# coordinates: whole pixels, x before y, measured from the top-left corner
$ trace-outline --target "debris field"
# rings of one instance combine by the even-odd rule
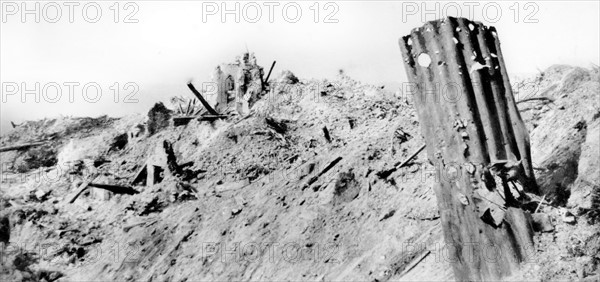
[[[342,74],[333,80],[302,80],[289,71],[263,71],[253,54],[245,54],[233,63],[216,68],[214,79],[227,87],[215,97],[199,92],[191,82],[190,91],[172,99],[170,104],[157,103],[144,114],[121,117],[67,117],[25,122],[0,138],[0,154],[3,164],[0,194],[0,237],[2,248],[0,281],[52,281],[125,280],[129,281],[238,280],[380,281],[449,280],[454,278],[443,236],[433,186],[443,174],[426,158],[425,144],[411,100],[381,87],[362,83]],[[541,192],[528,209],[534,221],[534,248],[530,260],[512,280],[599,280],[600,246],[600,102],[598,98],[600,76],[597,68],[589,69],[558,65],[515,83],[516,103],[530,135],[533,169]],[[525,86],[535,85],[536,92],[524,93]]]

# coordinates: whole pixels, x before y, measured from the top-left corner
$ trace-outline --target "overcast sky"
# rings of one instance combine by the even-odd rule
[[[82,2],[77,6],[61,2],[41,2],[39,24],[34,14],[23,14],[23,8],[35,10],[35,2],[28,2],[24,8],[20,2],[2,1],[0,32],[0,79],[2,83],[1,126],[3,132],[8,129],[9,121],[20,122],[24,120],[62,115],[91,116],[106,114],[119,116],[134,112],[146,112],[155,101],[165,100],[174,95],[191,95],[184,84],[192,78],[197,85],[208,80],[216,64],[231,61],[247,48],[256,54],[259,63],[268,69],[273,60],[277,60],[275,72],[288,68],[302,78],[332,78],[340,68],[351,76],[369,83],[406,82],[397,40],[425,22],[447,15],[468,17],[498,28],[509,73],[532,73],[554,64],[569,64],[589,67],[591,63],[599,65],[599,1],[594,1],[514,2],[481,3],[443,2],[427,2],[424,7],[421,2],[366,1],[320,2],[317,7],[313,1],[292,3],[283,8],[286,2],[277,5],[263,2],[239,2],[239,23],[234,14],[221,14],[222,8],[235,9],[235,2],[218,2],[164,1],[120,2],[106,1],[89,4]],[[39,94],[45,89],[50,96],[36,104],[34,94],[23,97],[23,84],[30,90],[35,89],[35,83],[40,83]],[[133,104],[124,102],[127,93],[136,93],[131,100],[139,100]],[[94,104],[95,86],[99,86],[103,93]],[[120,87],[118,103],[114,101],[115,82]],[[54,103],[56,84],[63,95]],[[87,100],[81,96],[85,85],[89,86]],[[74,91],[73,102],[69,101],[69,84]],[[423,8],[431,10],[427,15],[422,15]],[[295,12],[299,6],[301,15]]]

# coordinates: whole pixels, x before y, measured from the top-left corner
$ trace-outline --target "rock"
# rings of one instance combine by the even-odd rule
[[[44,201],[46,198],[47,193],[44,191],[40,189],[38,189],[35,193],[35,195],[36,199],[40,201]]]
[[[570,224],[574,224],[576,223],[576,219],[574,215],[569,211],[565,209],[561,209],[562,219],[563,222]]]
[[[549,216],[549,215],[542,213],[536,213],[532,214],[533,223],[533,227],[534,231],[539,232],[550,232],[554,231],[554,226]]]
[[[576,259],[576,273],[579,279],[583,279],[595,273],[597,269],[598,266],[593,257],[584,256]]]
[[[242,209],[240,208],[234,208],[233,210],[232,208],[231,215],[230,219],[231,218],[232,218],[236,216],[241,213]]]

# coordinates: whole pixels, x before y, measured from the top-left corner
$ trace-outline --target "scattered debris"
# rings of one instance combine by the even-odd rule
[[[3,177],[0,205],[0,246],[4,235],[29,241],[41,239],[50,244],[68,245],[59,252],[43,256],[67,274],[66,280],[81,279],[99,273],[107,279],[135,277],[132,269],[121,264],[108,264],[97,273],[89,263],[97,243],[112,238],[137,245],[124,245],[147,269],[150,280],[194,279],[179,270],[190,265],[184,257],[190,248],[208,238],[246,240],[261,244],[275,236],[293,240],[298,233],[311,242],[303,245],[313,250],[322,243],[336,242],[339,254],[362,255],[373,263],[359,267],[337,255],[327,261],[337,261],[349,271],[345,277],[362,277],[366,280],[389,280],[427,278],[432,266],[440,272],[450,272],[445,264],[432,265],[427,250],[418,248],[422,242],[429,246],[442,240],[440,218],[430,178],[421,180],[418,174],[407,171],[405,179],[380,180],[372,175],[389,163],[407,168],[418,156],[406,159],[419,145],[405,143],[411,139],[406,132],[417,132],[415,110],[383,95],[364,97],[356,93],[365,92],[359,81],[332,81],[329,93],[345,93],[349,103],[340,103],[335,94],[316,97],[320,101],[293,100],[263,112],[261,103],[247,116],[240,117],[212,106],[222,114],[213,116],[192,96],[179,105],[172,105],[174,125],[178,119],[192,121],[188,127],[168,127],[147,139],[143,116],[118,119],[106,126],[103,121],[85,121],[93,128],[66,126],[48,120],[42,128],[26,123],[14,131],[25,132],[18,138],[3,138],[2,146],[20,144],[46,137],[56,132],[69,131],[72,135],[59,134],[48,145],[1,154],[9,160],[14,155],[20,156],[36,149],[56,148],[56,152],[73,151],[66,143],[73,140],[89,143],[81,149],[92,154],[73,154],[65,178],[31,187],[18,176],[11,173]],[[560,274],[548,273],[549,263],[540,264],[545,279],[576,279],[575,275],[593,279],[594,271],[583,258],[593,259],[599,241],[592,236],[596,226],[584,223],[596,211],[597,204],[581,211],[581,204],[570,202],[568,208],[582,224],[566,225],[560,216],[533,215],[536,242],[546,239],[549,243],[536,246],[536,254],[560,258]],[[88,186],[89,183],[114,184],[135,189],[140,193],[110,199],[104,203],[81,199],[79,205],[62,204],[91,190],[90,197],[96,199],[97,192],[112,194],[109,190]],[[264,276],[271,280],[319,280],[310,276],[310,264],[297,264],[298,276]],[[34,270],[25,280],[53,280],[61,274],[41,270],[46,261],[28,266]],[[527,210],[547,212],[557,210],[546,202],[551,193],[540,201],[532,195]],[[410,257],[394,268],[395,257],[408,255],[399,249],[380,248],[398,242],[409,242]],[[572,128],[581,117],[587,120],[589,138],[598,121],[583,116],[563,124],[553,123],[556,128]],[[339,147],[323,146],[319,135],[326,123]],[[506,163],[497,162],[488,168],[508,179],[516,179]],[[394,142],[402,143],[402,157],[388,156],[390,135]],[[251,134],[257,130],[268,131],[270,138],[285,132],[286,144]],[[465,176],[478,178],[481,165],[474,162],[465,164]],[[225,119],[233,119],[197,127],[196,120]],[[585,170],[583,160],[579,177],[593,177],[596,170]],[[20,266],[28,265],[32,256],[19,256],[16,263]],[[210,260],[201,259],[202,271],[211,271]],[[550,173],[557,169],[549,163],[539,164]],[[386,269],[389,279],[379,279],[380,269]],[[265,274],[273,268],[260,265],[257,271]],[[595,164],[589,154],[582,151],[581,158]],[[470,208],[474,208],[475,199],[465,193]],[[305,91],[312,81],[293,86]],[[228,270],[214,279],[233,277]],[[15,252],[5,260],[11,269]],[[571,109],[568,98],[557,102]],[[385,114],[385,119],[379,120],[373,109]],[[339,264],[323,264],[327,272]],[[576,182],[571,190],[586,189]],[[347,243],[356,235],[358,246]],[[309,181],[312,189],[299,192]],[[11,234],[1,230],[10,223]],[[364,244],[364,239],[375,240],[376,244]],[[436,234],[422,231],[436,227]],[[195,230],[193,236],[188,236],[187,228]],[[534,143],[539,151],[544,142]],[[402,130],[394,133],[390,124]],[[598,188],[593,180],[586,185]],[[540,227],[534,221],[546,220]],[[361,233],[356,233],[356,226],[362,226]],[[185,238],[188,242],[169,239]],[[35,177],[32,170],[26,177]],[[211,97],[201,93],[210,102]]]

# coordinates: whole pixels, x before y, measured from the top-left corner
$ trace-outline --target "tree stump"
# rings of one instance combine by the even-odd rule
[[[526,192],[537,193],[538,188],[533,174],[528,133],[523,123],[515,103],[495,28],[465,19],[447,18],[426,23],[423,27],[417,28],[399,41],[400,45],[416,108],[427,150],[429,160],[435,165],[438,177],[434,188],[441,216],[447,251],[446,258],[450,260],[457,280],[497,280],[514,272],[533,253],[531,215],[520,208]]]

